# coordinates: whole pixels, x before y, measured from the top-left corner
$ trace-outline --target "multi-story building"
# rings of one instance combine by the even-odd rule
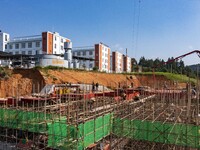
[[[10,41],[10,37],[8,33],[4,33],[0,31],[0,51],[5,51],[6,48],[7,50],[7,43]]]
[[[113,51],[115,52],[112,52],[112,57],[111,55],[112,63],[112,72],[118,73],[127,72],[131,72],[131,58],[127,56],[126,56],[123,54],[117,51]]]
[[[95,67],[97,67],[99,71],[103,71],[110,72],[110,48],[106,45],[102,43],[97,43],[99,44],[95,44],[94,47],[87,47],[77,48],[73,49],[73,55],[76,56],[82,57],[89,58],[93,59],[93,61],[89,60],[80,60],[80,65],[82,68],[86,68],[90,70],[91,70]]]
[[[127,56],[123,55],[123,71],[126,72],[131,72],[131,58]]]
[[[95,59],[94,61],[95,57],[95,52],[94,47],[82,47],[78,48],[73,48],[73,56],[76,56],[90,59],[92,60],[85,60],[81,59],[79,60],[80,66],[81,68],[85,68],[89,70],[92,70],[95,66]]]
[[[112,72],[119,73],[123,72],[123,54],[117,51],[113,51],[115,52],[112,52]]]
[[[10,35],[6,33],[0,33],[0,51],[3,51],[8,52],[14,54],[37,55],[35,54],[64,54],[64,42],[68,42],[71,40],[69,39],[59,35],[60,34],[56,32],[52,32],[46,31],[48,32],[42,32],[42,34],[40,35],[28,36],[22,37],[18,37],[10,40]]]

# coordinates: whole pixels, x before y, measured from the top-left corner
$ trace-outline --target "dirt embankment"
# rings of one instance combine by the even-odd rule
[[[29,95],[32,93],[36,93],[40,91],[44,86],[46,84],[53,84],[53,83],[57,84],[70,82],[73,83],[87,83],[91,84],[93,82],[97,82],[102,85],[112,88],[118,87],[120,82],[121,87],[126,84],[131,85],[131,83],[133,83],[135,88],[136,87],[141,85],[144,86],[148,86],[156,88],[164,88],[165,84],[170,88],[183,88],[185,87],[185,83],[179,83],[169,80],[164,76],[155,76],[155,78],[151,75],[138,75],[134,76],[134,75],[112,74],[92,72],[81,71],[71,70],[48,70],[42,69],[44,70],[26,69],[19,69],[15,70],[9,70],[10,74],[11,74],[9,78],[7,79],[0,79],[0,98],[2,97],[17,96],[22,96]]]
[[[41,75],[42,74],[44,78],[46,83],[50,84],[51,83],[64,83],[68,82],[75,83],[87,83],[92,84],[92,82],[98,82],[99,84],[113,88],[118,86],[120,82],[120,86],[126,85],[126,81],[128,85],[134,84],[134,86],[139,86],[140,84],[140,83],[137,78],[133,75],[114,74],[103,73],[91,72],[82,71],[68,70],[61,70],[59,71],[51,70],[46,71],[41,71]]]
[[[33,69],[19,69],[15,70],[11,70],[9,71],[11,75],[8,79],[0,79],[0,97],[19,96],[29,95],[32,93],[36,93],[40,91],[45,84],[60,83],[64,83],[68,82],[75,83],[89,83],[91,84],[94,80],[95,84],[97,81],[98,83],[112,88],[117,87],[120,82],[120,86],[126,85],[126,81],[128,85],[134,84],[134,86],[139,86],[140,84],[139,80],[133,75],[129,76],[131,75],[113,74],[100,73],[92,72],[80,71],[70,70],[40,70],[40,71]]]
[[[16,96],[22,96],[30,94],[33,92],[36,92],[40,90],[43,86],[45,82],[44,79],[41,74],[38,70],[27,69],[27,70],[18,69],[16,70],[11,70],[9,71],[11,75],[8,79],[0,79],[0,99],[1,97]]]
[[[160,75],[154,75],[156,76],[150,75],[136,75],[136,77],[140,82],[142,86],[147,86],[155,88],[160,89],[167,87],[167,88],[174,89],[176,88],[181,89],[186,87],[186,83],[182,83],[170,80],[165,77],[166,76]]]

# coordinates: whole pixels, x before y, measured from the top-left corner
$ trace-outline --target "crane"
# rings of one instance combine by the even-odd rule
[[[191,54],[196,53],[200,59],[200,50],[195,50],[190,52],[177,57],[169,60],[165,62],[163,62],[153,67],[153,71],[154,73],[154,69],[159,67],[163,65],[165,65],[169,63],[171,63],[178,60],[183,58]]]
[[[165,62],[163,62],[155,66],[154,66],[152,70],[153,70],[153,77],[155,81],[155,68],[157,68],[163,65],[165,65],[169,63],[171,63],[178,60],[183,58],[194,53],[196,53],[200,59],[200,50],[194,50],[192,51],[177,57],[169,60]]]

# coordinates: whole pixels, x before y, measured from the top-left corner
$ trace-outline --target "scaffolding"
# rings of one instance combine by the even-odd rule
[[[92,89],[87,86],[78,93],[70,93],[58,94],[51,96],[46,95],[34,97],[20,97],[20,93],[18,93],[7,101],[2,100],[0,104],[0,149],[70,149],[74,150],[91,149],[101,149],[105,148],[118,150],[125,149],[129,150],[138,149],[200,149],[199,102],[199,83],[196,84],[196,97],[193,97],[191,91],[191,85],[189,84],[186,91],[175,89],[164,89],[158,86],[162,85],[156,82],[157,88],[152,88],[141,92],[140,99],[136,101],[134,100],[125,100],[120,97],[120,92],[116,92],[110,96],[108,92],[103,90],[91,93]],[[33,92],[37,89],[39,92],[41,86],[33,85]],[[86,96],[84,95],[95,95],[95,97]],[[17,89],[12,89],[18,91]]]

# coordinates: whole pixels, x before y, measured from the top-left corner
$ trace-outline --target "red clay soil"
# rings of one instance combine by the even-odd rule
[[[69,82],[74,83],[87,83],[91,84],[94,80],[95,84],[97,81],[99,84],[107,86],[112,88],[117,87],[120,82],[120,86],[126,85],[126,80],[128,85],[131,85],[133,82],[135,87],[139,86],[140,84],[136,77],[132,75],[132,79],[130,79],[130,75],[114,74],[101,73],[91,72],[82,71],[66,70],[43,70],[39,71],[34,69],[17,69],[15,70],[9,70],[11,75],[8,79],[0,79],[0,98],[12,96],[22,96],[29,95],[32,93],[36,93],[40,91],[45,84],[50,84],[55,83],[57,84]]]
[[[164,87],[166,84],[168,88],[173,89],[181,89],[186,87],[186,83],[183,83],[175,82],[166,78],[165,76],[159,75],[160,76],[156,75],[155,77],[152,75],[136,75],[137,78],[140,82],[142,86],[147,86],[159,89],[164,88]]]
[[[135,88],[136,87],[141,85],[153,87],[158,88],[162,88],[164,85],[166,81],[169,87],[173,87],[174,86],[174,82],[166,79],[164,76],[156,76],[156,83],[152,76],[146,75],[140,75],[134,76],[134,75],[112,74],[102,73],[82,71],[70,70],[38,70],[40,71],[33,69],[17,69],[15,70],[9,70],[9,71],[11,75],[8,79],[0,79],[0,98],[2,98],[12,96],[22,96],[29,95],[32,93],[37,93],[43,88],[45,84],[53,84],[53,83],[57,84],[69,82],[74,83],[87,83],[91,84],[94,80],[95,84],[97,82],[102,85],[112,88],[118,87],[119,83],[121,87],[127,83],[127,85],[131,85],[131,83],[133,83]],[[183,84],[179,83],[178,86],[184,87],[185,86],[184,82]]]
[[[7,79],[0,79],[0,98],[12,96],[20,96],[29,95],[33,92],[36,92],[40,90],[44,84],[44,79],[41,74],[38,70],[27,69],[27,70],[18,69],[16,70],[10,70],[11,76]]]
[[[75,83],[85,83],[92,84],[93,80],[95,83],[97,82],[102,85],[113,88],[118,86],[119,82],[121,86],[126,85],[126,81],[127,81],[127,85],[131,85],[132,82],[134,85],[135,86],[139,86],[140,84],[138,80],[134,75],[127,75],[128,76],[121,74],[112,74],[104,73],[90,72],[84,71],[66,70],[57,71],[53,70],[48,70],[48,72],[44,71],[41,71],[41,75],[42,74],[44,78],[46,83],[50,84],[51,83],[64,83],[68,82]],[[132,76],[132,80],[131,77],[131,76]]]

